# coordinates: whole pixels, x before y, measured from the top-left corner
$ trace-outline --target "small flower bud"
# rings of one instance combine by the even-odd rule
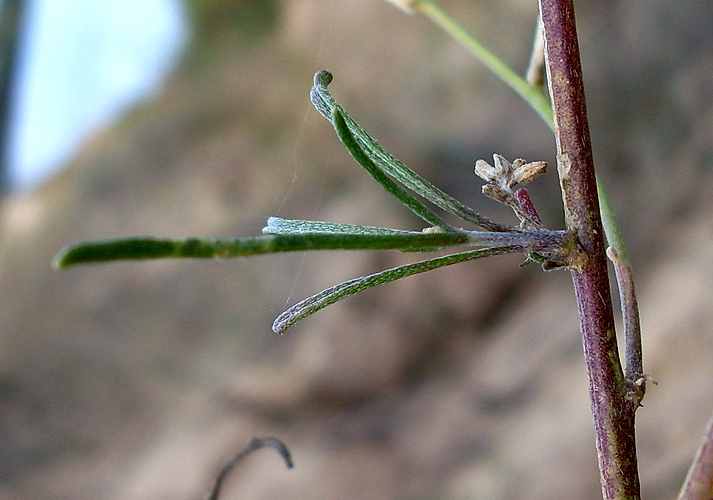
[[[547,163],[543,161],[532,162],[528,163],[521,158],[514,160],[512,164],[499,154],[493,154],[494,166],[483,160],[478,160],[475,165],[475,174],[487,182],[495,184],[507,190],[511,191],[514,186],[518,184],[525,184],[546,171]]]
[[[483,159],[477,161],[475,167],[475,173],[480,177],[487,182],[495,184],[504,188],[509,188],[513,172],[513,167],[505,158],[497,154],[493,154],[494,163],[491,165]]]

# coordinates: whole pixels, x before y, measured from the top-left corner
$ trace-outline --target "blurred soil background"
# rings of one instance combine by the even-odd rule
[[[252,436],[279,436],[290,446],[297,466],[289,472],[272,451],[257,452],[231,475],[222,499],[601,499],[576,308],[568,273],[520,267],[520,257],[503,257],[456,266],[380,287],[331,306],[280,337],[270,331],[271,320],[288,305],[337,282],[420,258],[396,253],[326,253],[268,256],[236,261],[128,263],[53,271],[49,262],[60,248],[77,240],[137,234],[221,236],[258,235],[269,215],[416,229],[423,225],[382,191],[350,158],[307,100],[314,72],[327,67],[336,75],[330,90],[360,123],[407,164],[458,198],[491,216],[514,223],[513,216],[482,197],[472,163],[493,154],[554,162],[553,137],[531,110],[460,47],[420,16],[408,16],[382,0],[191,0],[185,4],[195,32],[189,49],[159,94],[89,140],[66,169],[35,192],[4,201],[0,250],[0,499],[199,499],[222,464]],[[674,498],[713,408],[713,168],[713,10],[705,0],[580,0],[577,13],[596,162],[625,230],[638,280],[644,335],[645,367],[656,379],[637,415],[643,495],[650,500]],[[516,68],[526,69],[537,5],[531,0],[444,0],[442,6]],[[549,227],[562,227],[557,174],[553,167],[530,191]]]

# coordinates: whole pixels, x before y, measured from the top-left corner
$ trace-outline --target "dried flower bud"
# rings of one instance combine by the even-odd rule
[[[511,186],[518,184],[525,184],[529,182],[546,171],[547,167],[547,163],[543,161],[539,161],[527,163],[520,159],[513,162],[514,170],[512,180],[513,181]],[[523,164],[516,165],[520,160]]]
[[[493,156],[494,161],[493,166],[481,159],[476,161],[475,168],[475,172],[479,177],[487,182],[495,184],[504,188],[509,186],[513,171],[512,165],[502,156],[495,154]]]
[[[486,184],[482,186],[482,191],[484,195],[494,200],[504,204],[508,206],[512,206],[515,204],[515,200],[511,192],[497,185],[493,184]]]
[[[482,179],[487,182],[496,182],[497,174],[496,170],[487,162],[484,160],[480,159],[476,161],[475,168],[475,174]]]
[[[494,166],[503,180],[510,178],[513,172],[513,165],[501,155],[493,154]]]
[[[518,184],[525,184],[546,171],[547,163],[543,161],[532,162],[528,163],[524,160],[520,158],[516,159],[512,164],[499,154],[493,154],[494,166],[483,160],[478,160],[475,165],[475,174],[487,182],[495,184],[507,190],[511,191],[514,186]]]

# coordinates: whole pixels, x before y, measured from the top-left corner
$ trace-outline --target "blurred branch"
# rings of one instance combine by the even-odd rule
[[[683,486],[677,500],[710,500],[713,496],[713,417],[708,423],[704,437],[690,468]]]
[[[290,452],[284,443],[278,439],[270,437],[264,438],[258,438],[252,437],[245,448],[244,448],[230,459],[221,470],[216,477],[214,485],[207,500],[218,500],[222,486],[228,474],[248,455],[254,451],[264,448],[274,448],[281,456],[290,470],[294,465]]]

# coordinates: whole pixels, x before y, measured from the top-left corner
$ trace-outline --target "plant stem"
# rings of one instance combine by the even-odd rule
[[[605,191],[598,183],[598,194],[601,206],[602,221],[609,246],[607,253],[614,266],[619,291],[624,329],[626,366],[626,377],[638,394],[639,400],[644,396],[646,379],[638,380],[644,375],[643,368],[642,345],[640,321],[633,274],[621,232],[616,222],[611,204]]]
[[[410,7],[424,15],[460,43],[491,71],[500,78],[529,104],[550,127],[552,122],[552,111],[550,105],[542,91],[541,87],[531,85],[521,77],[506,64],[466,31],[433,1],[429,0],[416,0],[410,3]]]
[[[229,473],[243,460],[251,453],[257,450],[265,448],[273,448],[278,452],[285,462],[288,469],[292,469],[294,466],[290,452],[286,445],[278,439],[270,437],[264,438],[256,438],[252,437],[245,448],[244,448],[229,460],[217,476],[208,500],[218,500],[224,482]]]
[[[713,419],[712,417],[707,426],[703,439],[690,468],[683,486],[677,500],[708,500],[713,497]]]
[[[546,68],[554,116],[558,169],[563,198],[567,230],[573,234],[588,257],[587,262],[571,271],[579,312],[588,378],[603,496],[607,500],[640,498],[634,427],[635,405],[627,399],[628,385],[624,377],[618,353],[604,247],[604,235],[600,214],[590,136],[587,118],[581,65],[574,14],[573,0],[540,0],[540,8],[545,35]]]
[[[614,247],[608,247],[607,254],[614,266],[618,289],[619,289],[625,342],[626,378],[631,384],[632,389],[638,388],[639,395],[637,397],[643,398],[646,379],[643,370],[640,319],[638,312],[638,304],[632,270],[628,264]]]

